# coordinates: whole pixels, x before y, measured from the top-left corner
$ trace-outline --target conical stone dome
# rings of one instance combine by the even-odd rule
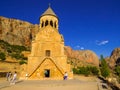
[[[49,6],[47,10],[41,15],[41,17],[47,15],[51,15],[57,17],[57,16],[54,12],[50,6]]]

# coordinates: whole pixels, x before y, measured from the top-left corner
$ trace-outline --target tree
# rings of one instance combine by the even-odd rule
[[[107,77],[110,75],[110,71],[108,66],[103,56],[102,54],[100,59],[101,61],[101,65],[100,72],[101,70],[101,75],[106,78]]]

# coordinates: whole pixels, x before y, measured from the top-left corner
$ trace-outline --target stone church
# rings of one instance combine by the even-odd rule
[[[41,80],[47,79],[52,80],[59,80],[63,79],[63,77],[66,71],[68,74],[68,79],[72,79],[73,77],[72,68],[71,70],[70,64],[67,63],[67,57],[64,53],[64,40],[63,36],[59,33],[59,29],[58,18],[56,14],[54,12],[50,6],[49,6],[47,10],[40,16],[40,20],[39,31],[36,35],[33,41],[32,42],[32,46],[31,53],[28,57],[27,71],[28,75],[28,79]]]

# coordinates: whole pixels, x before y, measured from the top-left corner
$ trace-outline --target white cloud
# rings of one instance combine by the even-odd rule
[[[102,46],[100,45],[105,45],[110,42],[108,40],[98,41],[97,39],[96,44]]]
[[[84,50],[84,47],[82,47],[78,45],[74,47],[76,48],[74,49],[79,49]]]
[[[84,50],[84,47],[79,48],[82,50]]]

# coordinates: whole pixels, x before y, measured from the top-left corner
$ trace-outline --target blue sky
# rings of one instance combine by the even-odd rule
[[[33,24],[39,24],[39,18],[42,13],[48,8],[48,4],[51,3],[51,7],[57,15],[59,18],[59,30],[61,34],[63,34],[65,42],[65,45],[68,46],[72,47],[75,50],[90,50],[94,51],[99,57],[101,54],[105,57],[110,55],[113,49],[120,47],[120,0],[1,0],[0,3],[0,16],[4,16],[5,17],[19,19],[25,21],[27,21]]]

